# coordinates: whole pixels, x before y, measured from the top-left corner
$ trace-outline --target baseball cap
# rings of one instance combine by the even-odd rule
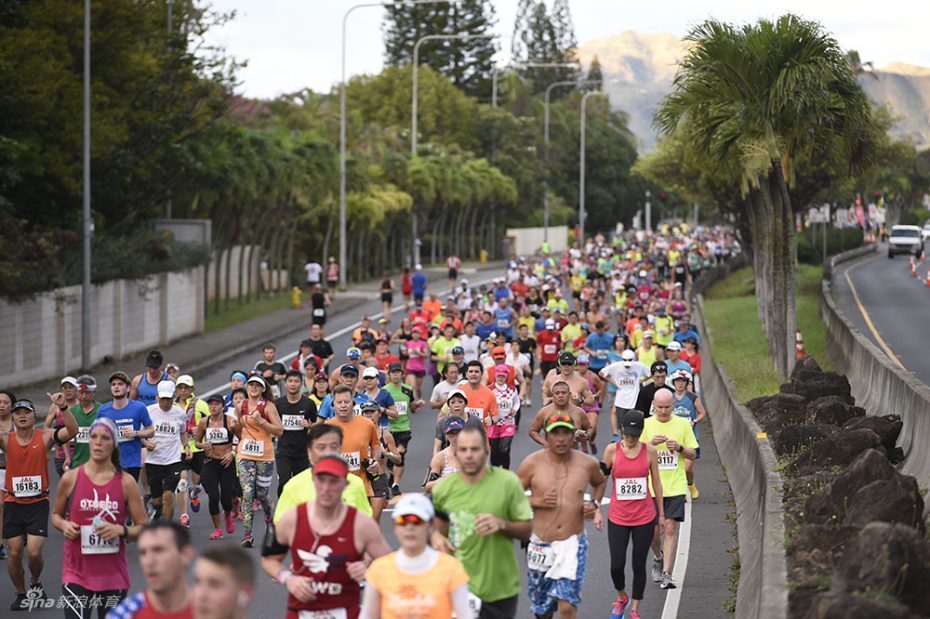
[[[116,371],[111,374],[109,378],[108,382],[112,383],[115,380],[120,380],[126,384],[131,386],[131,380],[126,372],[120,371]]]
[[[545,322],[545,328],[548,329],[554,329],[555,327],[555,321],[552,319],[547,319]]]
[[[373,367],[366,367],[361,374],[363,378],[376,378],[379,376],[379,372],[377,368]]]
[[[464,354],[464,350],[463,347],[459,346],[454,346],[451,351],[453,355],[455,355]]]
[[[264,388],[266,385],[265,381],[262,376],[256,375],[251,375],[245,383],[256,383],[260,385]]]
[[[576,430],[573,420],[569,415],[562,413],[557,413],[549,416],[546,420],[545,428],[546,432],[550,432],[556,428],[560,427],[564,427],[572,430]]]
[[[217,394],[213,394],[206,399],[206,401],[208,404],[212,402],[217,402],[221,404],[225,404],[225,400],[222,395]]]
[[[657,311],[658,315],[662,316],[666,315],[666,309],[664,306],[660,306]]]
[[[636,355],[634,351],[630,350],[624,350],[621,354],[622,361],[626,362],[630,362],[635,361]]]
[[[643,334],[643,339],[648,338],[653,339],[654,337],[654,333],[650,330],[645,330]]]
[[[450,416],[445,420],[443,428],[443,432],[445,433],[461,431],[465,425],[465,421],[459,417],[455,416]]]
[[[589,364],[590,360],[588,353],[583,352],[579,352],[577,356],[577,363],[586,365]]]
[[[359,372],[358,367],[348,364],[341,366],[340,373],[342,375],[346,375],[346,374],[358,376]]]
[[[395,517],[401,517],[410,515],[414,515],[424,521],[431,521],[435,516],[435,511],[431,500],[423,494],[417,493],[406,493],[398,500],[394,507],[394,513]]]
[[[192,388],[194,387],[194,381],[192,376],[186,374],[178,377],[177,381],[177,385],[184,385],[188,386]]]
[[[12,407],[12,411],[19,409],[25,409],[31,411],[35,414],[35,407],[32,401],[27,399],[22,399],[15,402]]]
[[[404,369],[402,364],[398,362],[393,362],[388,365],[388,372],[391,373],[397,371],[403,371],[403,368]]]
[[[314,381],[324,380],[328,381],[329,378],[326,372],[317,372],[314,376]]]
[[[558,356],[558,365],[573,365],[577,362],[574,354],[570,352],[566,351],[561,351]]]
[[[173,398],[175,394],[175,383],[169,380],[165,380],[158,383],[157,388],[158,399],[165,398]]]
[[[506,356],[506,352],[505,348],[500,346],[497,346],[492,349],[491,353],[492,357],[502,356]]]
[[[313,475],[327,474],[337,477],[345,478],[349,471],[348,466],[341,456],[334,454],[326,454],[320,458],[313,467]]]
[[[359,360],[361,357],[361,350],[356,347],[350,347],[346,353],[347,359],[352,360]]]
[[[655,372],[663,373],[667,373],[668,367],[664,361],[656,361],[651,365],[650,370],[651,373],[657,373]]]
[[[666,346],[666,351],[681,351],[682,349],[681,343],[677,341],[670,341]]]
[[[359,409],[361,413],[376,411],[380,412],[381,407],[376,401],[372,400],[367,400],[358,404]]]
[[[673,382],[676,380],[682,379],[686,380],[690,382],[692,377],[691,373],[684,369],[678,369],[673,373],[671,378]]]
[[[642,434],[644,427],[644,417],[643,413],[634,409],[626,412],[621,421],[622,432],[624,435],[635,436],[639,436]]]
[[[148,367],[160,367],[163,362],[163,354],[156,350],[150,350],[146,357],[145,366]]]
[[[446,401],[449,402],[453,397],[458,396],[465,400],[467,403],[467,396],[463,390],[457,389],[453,389],[447,396]]]
[[[77,379],[72,376],[66,376],[61,380],[60,385],[69,384],[73,386],[77,388],[78,384]]]
[[[647,276],[647,272],[644,270],[640,270],[639,273],[639,277],[645,277]]]
[[[505,375],[509,376],[510,371],[509,367],[505,364],[500,364],[495,367],[495,375]]]

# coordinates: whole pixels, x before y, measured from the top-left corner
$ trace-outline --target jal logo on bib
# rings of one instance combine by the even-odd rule
[[[227,428],[208,428],[206,433],[207,441],[210,443],[224,443],[228,441],[228,435]]]
[[[639,477],[635,478],[617,478],[615,481],[615,495],[618,500],[641,500],[647,497],[646,477]]]
[[[240,444],[239,448],[243,454],[254,456],[264,456],[264,442],[252,439],[243,439]]]
[[[299,430],[303,429],[302,422],[305,418],[301,415],[281,415],[282,426],[284,430]]]
[[[27,498],[40,496],[42,492],[42,479],[41,475],[35,475],[33,476],[14,476],[12,479],[12,488],[14,496],[18,498]]]
[[[666,450],[662,450],[657,452],[658,460],[658,468],[661,470],[672,470],[677,468],[678,464],[678,455]]]

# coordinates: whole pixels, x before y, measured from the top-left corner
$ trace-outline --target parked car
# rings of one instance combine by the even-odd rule
[[[910,225],[896,225],[891,228],[888,243],[888,258],[893,259],[896,254],[909,254],[919,258],[923,250],[923,243],[922,230],[918,226]]]

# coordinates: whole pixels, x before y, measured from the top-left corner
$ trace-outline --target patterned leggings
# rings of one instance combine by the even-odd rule
[[[275,461],[258,461],[239,458],[237,462],[237,470],[242,492],[241,510],[243,515],[244,534],[248,535],[252,533],[253,523],[253,501],[258,500],[265,515],[266,521],[270,521],[273,513],[273,507],[269,500],[269,493],[274,471]]]

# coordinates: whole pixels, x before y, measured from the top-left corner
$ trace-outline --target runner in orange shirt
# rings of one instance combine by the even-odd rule
[[[366,470],[372,474],[383,473],[379,464],[382,448],[375,425],[366,418],[355,414],[352,390],[342,384],[333,389],[333,401],[334,417],[326,422],[340,427],[343,433],[342,456],[348,465],[349,472],[361,478],[364,484],[369,497],[374,496]]]
[[[482,381],[484,370],[480,361],[474,360],[465,364],[465,375],[467,383],[460,387],[467,397],[466,412],[481,419],[486,427],[498,421],[498,412],[496,399],[491,389],[484,385]]]

